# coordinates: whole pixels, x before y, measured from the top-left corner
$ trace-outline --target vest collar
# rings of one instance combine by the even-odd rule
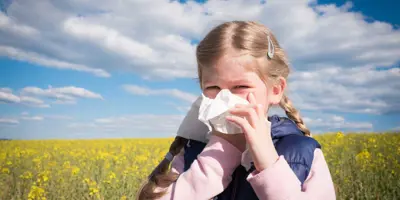
[[[272,138],[274,141],[275,142],[281,138],[285,136],[295,134],[299,135],[303,135],[303,133],[292,120],[286,117],[280,117],[277,115],[273,115],[269,117],[268,118],[268,119],[271,123],[271,134]]]

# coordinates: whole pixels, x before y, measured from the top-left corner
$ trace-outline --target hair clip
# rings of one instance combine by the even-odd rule
[[[168,152],[165,157],[165,159],[166,159],[171,162],[172,161],[174,156],[173,157],[172,153]]]
[[[268,52],[267,54],[270,59],[271,59],[273,58],[275,49],[274,50],[274,45],[269,35],[267,36],[268,40]]]

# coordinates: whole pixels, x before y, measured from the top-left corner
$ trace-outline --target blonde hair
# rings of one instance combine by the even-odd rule
[[[139,200],[148,200],[157,199],[161,197],[165,194],[167,187],[177,180],[178,174],[170,171],[170,165],[171,161],[165,158],[161,162],[152,172],[139,190],[137,196]],[[169,151],[174,157],[179,154],[188,140],[177,135],[174,140],[170,146]]]
[[[196,51],[196,55],[198,66],[198,78],[201,84],[202,78],[202,69],[211,66],[229,51],[234,50],[242,53],[242,55],[249,55],[255,58],[259,64],[258,68],[254,69],[260,77],[266,84],[271,83],[276,83],[280,77],[287,79],[289,72],[289,63],[286,55],[273,34],[267,27],[259,23],[251,21],[230,21],[222,24],[212,29],[198,45]],[[166,188],[179,178],[177,174],[170,172],[169,167],[170,162],[164,159],[153,171],[148,180],[139,191],[138,200],[156,199],[164,195],[166,191],[156,192],[156,188]],[[307,136],[311,136],[309,129],[305,125],[300,115],[299,111],[295,109],[288,97],[284,94],[279,104],[289,118],[294,121],[303,134]],[[177,136],[170,147],[170,152],[175,156],[180,152],[187,140]],[[274,54],[272,58],[267,57],[268,49],[268,36],[274,47]]]
[[[256,59],[259,67],[254,69],[259,76],[266,84],[271,83],[273,84],[277,82],[280,77],[287,79],[290,72],[288,60],[286,54],[279,44],[276,38],[270,30],[265,26],[259,23],[251,21],[230,21],[222,24],[210,31],[197,47],[197,52],[196,52],[198,67],[198,77],[201,84],[202,80],[202,69],[211,66],[225,54],[229,51],[234,50],[241,53],[241,55],[250,55]],[[294,121],[300,130],[307,136],[311,136],[310,130],[305,125],[298,110],[294,108],[292,103],[285,93],[279,104],[289,118]],[[272,58],[267,57],[269,47],[269,37],[274,47],[274,54]]]

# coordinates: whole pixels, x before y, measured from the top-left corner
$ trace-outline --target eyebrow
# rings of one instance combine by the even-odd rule
[[[231,83],[245,83],[250,84],[251,82],[250,80],[246,79],[235,79],[237,80],[228,81]],[[204,84],[209,84],[210,82],[214,82],[213,81],[209,79],[205,79],[207,80],[204,80]]]
[[[251,81],[247,79],[238,79],[234,80],[230,81],[230,82],[235,83],[251,83]]]

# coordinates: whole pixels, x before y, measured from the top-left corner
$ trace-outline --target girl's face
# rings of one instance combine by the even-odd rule
[[[252,92],[255,97],[258,104],[262,104],[264,108],[268,108],[272,104],[276,104],[276,95],[277,91],[275,87],[271,88],[267,87],[263,80],[259,77],[257,73],[251,70],[256,64],[251,56],[241,56],[239,57],[233,54],[228,54],[216,62],[214,66],[207,67],[202,70],[202,86],[204,95],[213,100],[222,89],[229,89],[231,93],[246,99],[249,93]],[[278,102],[279,104],[280,98]]]

